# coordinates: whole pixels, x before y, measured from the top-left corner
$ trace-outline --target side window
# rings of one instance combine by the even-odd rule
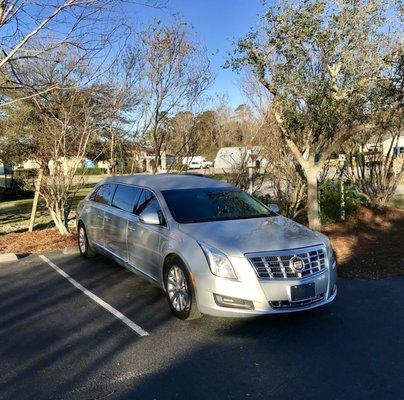
[[[139,197],[142,191],[140,188],[122,185],[118,185],[113,198],[112,202],[112,206],[125,211],[133,213],[134,209],[138,202]]]
[[[95,188],[89,197],[89,200],[95,201],[95,198],[98,191],[100,187],[96,187],[98,188]]]
[[[138,215],[142,212],[155,196],[151,191],[147,189],[143,189],[138,202],[137,208],[135,214]]]
[[[109,204],[111,200],[115,187],[115,185],[111,184],[105,184],[100,186],[100,187],[97,191],[95,198],[95,202],[102,204]]]
[[[156,197],[154,196],[148,203],[144,209],[143,208],[143,212],[150,211],[148,210],[153,211],[157,213],[159,217],[160,223],[163,225],[165,225],[165,220],[159,203]]]

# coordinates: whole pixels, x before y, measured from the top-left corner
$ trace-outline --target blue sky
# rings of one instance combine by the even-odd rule
[[[217,93],[222,94],[227,94],[232,106],[236,106],[244,102],[237,83],[238,77],[236,73],[230,70],[224,70],[222,66],[228,58],[228,52],[232,50],[234,41],[248,32],[250,28],[256,26],[260,15],[264,9],[260,0],[169,0],[167,8],[161,11],[148,9],[144,9],[138,14],[138,18],[147,20],[153,16],[163,19],[169,18],[172,13],[177,12],[188,22],[192,25],[199,39],[207,48],[212,70],[216,78],[208,93],[213,96]]]

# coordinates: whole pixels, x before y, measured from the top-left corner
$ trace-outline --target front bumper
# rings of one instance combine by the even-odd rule
[[[201,313],[215,316],[228,317],[252,317],[261,315],[285,313],[302,311],[322,306],[334,300],[337,293],[336,281],[337,277],[337,268],[335,264],[316,274],[305,278],[295,279],[259,279],[253,270],[247,259],[239,258],[232,258],[231,261],[237,272],[239,280],[234,280],[217,277],[211,274],[195,277],[196,283],[196,296],[198,307]],[[314,282],[316,298],[298,302],[291,302],[291,286],[305,284]],[[254,309],[247,309],[236,305],[228,306],[221,306],[215,299],[217,295],[231,298],[242,299],[252,304]]]

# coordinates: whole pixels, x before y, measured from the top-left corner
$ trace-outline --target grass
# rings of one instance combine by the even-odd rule
[[[31,210],[32,209],[33,197],[15,200],[5,201],[0,203],[0,234],[23,231],[28,228]],[[38,205],[35,223],[35,229],[42,228],[52,227],[53,223],[45,204],[44,200],[40,198]],[[92,188],[90,187],[84,187],[79,190],[74,197],[72,203],[72,209],[69,218],[75,218],[75,212],[78,202],[86,196]]]
[[[390,206],[404,209],[404,195],[400,194],[393,197],[389,203]]]

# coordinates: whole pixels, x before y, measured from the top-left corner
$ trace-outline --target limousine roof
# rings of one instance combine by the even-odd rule
[[[233,188],[233,186],[225,182],[214,179],[198,176],[186,174],[159,174],[153,175],[137,174],[135,175],[124,175],[108,177],[102,183],[109,182],[127,184],[150,188],[150,189],[160,191],[178,189],[207,188]]]

